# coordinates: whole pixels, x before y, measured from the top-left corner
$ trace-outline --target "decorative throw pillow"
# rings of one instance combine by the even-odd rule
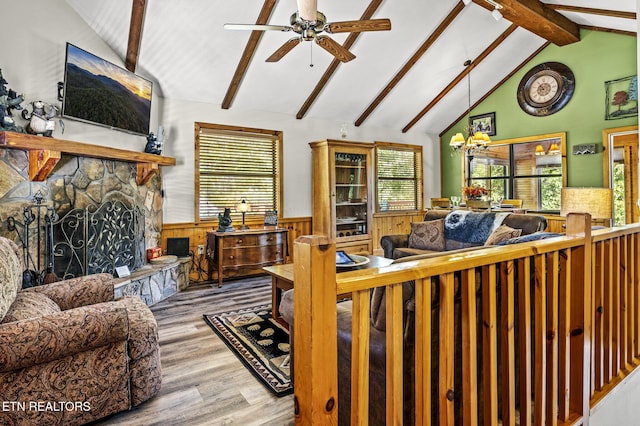
[[[495,245],[501,242],[509,239],[519,237],[523,231],[520,229],[515,229],[510,227],[506,225],[501,225],[492,232],[485,243],[485,246]]]
[[[443,219],[421,222],[415,222],[411,223],[411,232],[409,236],[408,247],[413,248],[437,251],[445,251],[444,226],[444,217]]]

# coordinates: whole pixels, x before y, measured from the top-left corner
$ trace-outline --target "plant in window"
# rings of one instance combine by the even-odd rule
[[[463,188],[463,195],[468,199],[480,199],[484,196],[488,195],[489,193],[488,189],[482,186],[476,184],[469,186]]]

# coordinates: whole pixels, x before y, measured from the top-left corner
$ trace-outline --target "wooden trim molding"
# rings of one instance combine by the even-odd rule
[[[62,153],[85,157],[106,159],[138,163],[138,185],[143,185],[159,170],[159,166],[175,166],[176,162],[175,158],[103,146],[34,135],[12,132],[0,132],[0,148],[8,148],[29,151],[29,178],[33,181],[44,181],[60,159]]]

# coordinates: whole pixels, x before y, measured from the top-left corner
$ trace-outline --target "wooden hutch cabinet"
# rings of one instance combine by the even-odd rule
[[[311,143],[313,166],[313,192],[312,199],[313,205],[312,230],[313,234],[326,235],[336,242],[337,249],[343,250],[349,253],[372,253],[372,223],[374,196],[373,188],[374,144],[370,143],[335,140],[323,140]]]

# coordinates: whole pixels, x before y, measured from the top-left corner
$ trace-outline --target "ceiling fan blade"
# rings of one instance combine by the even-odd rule
[[[374,31],[385,31],[391,29],[391,21],[386,18],[381,19],[365,20],[346,21],[329,23],[325,26],[324,30],[330,33],[355,32]]]
[[[292,30],[292,27],[287,26],[269,25],[245,24],[224,24],[224,29],[229,30],[261,30],[259,31],[274,30],[287,32]]]
[[[279,48],[269,57],[266,60],[266,62],[277,62],[302,41],[301,37],[296,37],[291,39],[286,42]]]
[[[299,15],[303,20],[308,21],[316,21],[317,13],[317,0],[297,0],[298,11]]]
[[[317,36],[315,40],[318,45],[330,53],[342,62],[348,62],[356,58],[351,52],[335,41],[329,37],[325,36]]]

